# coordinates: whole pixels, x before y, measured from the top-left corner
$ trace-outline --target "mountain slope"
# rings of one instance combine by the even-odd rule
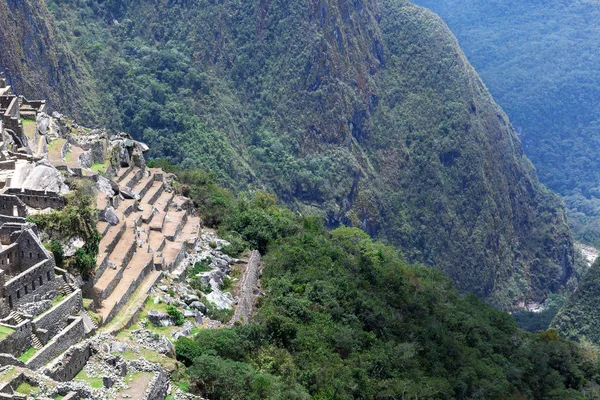
[[[572,272],[573,248],[560,200],[541,186],[506,116],[497,106],[465,58],[451,33],[435,15],[404,1],[386,0],[372,2],[339,0],[237,2],[232,0],[186,2],[150,1],[81,1],[49,2],[62,39],[94,74],[102,103],[102,120],[113,128],[125,130],[150,144],[154,154],[188,167],[198,166],[212,171],[219,181],[236,190],[266,187],[302,213],[320,213],[331,226],[352,225],[402,247],[409,258],[442,269],[460,288],[487,297],[496,306],[511,306],[520,301],[540,301],[567,282]]]
[[[56,36],[56,28],[43,0],[16,0],[14,1],[0,1],[0,39],[0,71],[5,73],[9,84],[13,86],[16,92],[27,97],[48,99],[50,105],[77,118],[84,115],[88,121],[94,120],[93,88],[89,87],[91,79],[87,70],[79,65],[78,59],[69,49],[68,43],[61,42]]]
[[[599,145],[598,133],[600,121],[600,66],[597,61],[597,55],[600,51],[600,33],[597,28],[600,17],[600,2],[581,0],[568,2],[529,0],[524,1],[416,0],[418,4],[428,7],[440,14],[457,36],[467,55],[500,105],[504,108],[521,135],[525,151],[536,167],[542,182],[563,196],[569,210],[569,220],[577,239],[600,246],[600,166],[595,152]]]
[[[580,282],[577,289],[570,297],[567,302],[559,311],[552,321],[551,325],[567,337],[576,340],[589,341],[596,344],[600,344],[600,312],[598,306],[598,300],[600,296],[600,259],[597,259],[593,264]]]

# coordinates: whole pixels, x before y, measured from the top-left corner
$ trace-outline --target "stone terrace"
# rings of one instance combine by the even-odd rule
[[[184,259],[188,245],[192,247],[197,239],[201,219],[190,214],[189,200],[175,195],[164,179],[162,170],[134,166],[121,168],[113,181],[120,187],[121,195],[111,197],[100,193],[97,199],[97,208],[112,216],[111,223],[104,221],[99,222],[98,229],[103,234],[95,279],[87,294],[93,299],[102,324],[108,323],[126,304],[138,287],[149,288],[161,275],[161,271],[171,270]]]

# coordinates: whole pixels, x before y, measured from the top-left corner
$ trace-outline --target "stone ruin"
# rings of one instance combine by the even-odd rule
[[[15,390],[20,383],[29,382],[36,386],[52,386],[71,379],[88,364],[88,359],[98,351],[75,345],[92,336],[100,325],[111,334],[130,325],[145,302],[149,292],[163,274],[182,266],[197,242],[201,223],[189,199],[177,195],[169,183],[169,178],[161,169],[147,168],[144,155],[148,147],[123,133],[112,135],[104,131],[83,128],[57,113],[47,114],[45,101],[32,101],[14,94],[0,73],[0,399],[16,399],[25,398]],[[26,220],[27,216],[63,208],[66,204],[65,196],[70,190],[66,182],[67,177],[87,180],[94,189],[100,218],[97,228],[102,236],[95,274],[86,283],[57,267],[52,255],[42,244],[37,227]],[[89,388],[67,387],[59,393],[66,398],[84,398]],[[46,367],[62,357],[68,367]],[[164,374],[160,373],[155,376],[164,388]],[[114,318],[125,310],[127,318]],[[147,398],[164,398],[166,394],[161,390],[160,395]],[[95,321],[89,316],[88,311],[95,314]],[[32,356],[22,357],[31,352]]]

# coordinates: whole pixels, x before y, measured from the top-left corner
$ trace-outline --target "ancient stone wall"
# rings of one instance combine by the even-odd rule
[[[164,371],[159,371],[151,381],[145,393],[144,399],[151,400],[163,400],[166,398],[169,387],[169,378],[168,374]]]
[[[13,365],[11,366],[25,367],[25,363],[19,360],[12,355],[8,354],[0,354],[0,366]]]
[[[18,243],[19,249],[19,258],[21,265],[21,272],[28,268],[37,264],[44,260],[47,260],[52,258],[49,252],[48,252],[40,241],[37,235],[32,229],[27,228],[22,231],[13,233],[11,236],[12,241]]]
[[[22,273],[7,281],[4,286],[4,294],[13,308],[19,305],[39,301],[40,296],[57,289],[54,272],[54,259],[49,259],[41,262]]]
[[[8,336],[2,341],[0,341],[0,353],[7,354],[17,357],[26,351],[31,347],[31,321],[26,321],[16,326],[11,326],[9,327],[16,330]]]
[[[2,194],[0,197],[0,214],[7,216],[16,217],[21,217],[23,218],[27,216],[27,211],[25,203],[16,196],[7,194]]]
[[[4,270],[10,277],[12,271],[17,269],[20,263],[18,257],[18,245],[19,244],[15,243],[4,247],[0,251],[0,269]]]
[[[47,330],[47,338],[51,338],[57,335],[69,317],[77,315],[83,307],[83,300],[81,290],[77,290],[53,308],[33,320],[33,331],[36,332],[39,330]],[[38,336],[44,342],[48,342],[39,335]]]
[[[87,342],[73,347],[66,352],[52,370],[46,372],[47,375],[56,381],[63,382],[71,381],[82,369],[93,354],[91,343]]]
[[[69,325],[42,348],[26,363],[29,369],[38,369],[52,360],[80,341],[85,337],[85,327],[82,317],[75,317]]]
[[[145,278],[146,278],[151,271],[153,271],[154,267],[152,259],[142,270],[136,279],[131,283],[126,292],[121,298],[119,302],[114,306],[111,312],[107,317],[107,320],[110,321],[116,315]]]
[[[32,208],[41,209],[51,208],[56,209],[62,209],[66,204],[65,198],[57,193],[49,191],[26,189],[8,188],[7,193],[17,196],[23,203]]]

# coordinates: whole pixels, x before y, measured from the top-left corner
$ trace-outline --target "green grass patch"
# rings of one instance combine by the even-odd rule
[[[5,339],[8,336],[14,332],[14,329],[5,326],[1,326],[0,324],[0,341]]]
[[[16,388],[16,392],[27,395],[28,396],[39,391],[39,389],[38,388],[33,386],[27,382],[23,382]]]
[[[85,309],[88,310],[90,309],[90,307],[93,303],[93,299],[87,298],[83,298],[83,304]]]
[[[107,169],[106,163],[95,163],[89,168],[94,172],[102,174],[106,172],[106,167]]]
[[[36,353],[37,351],[38,350],[32,347],[31,347],[26,351],[23,354],[17,358],[21,361],[25,363],[27,363]]]
[[[27,136],[30,141],[32,141],[35,139],[36,125],[36,121],[32,120],[24,119],[22,119],[22,122],[25,135]]]
[[[52,300],[52,305],[54,306],[58,304],[63,301],[66,297],[65,295],[59,294],[53,299]]]
[[[49,157],[54,159],[61,158],[61,151],[63,146],[66,142],[66,140],[64,139],[56,139],[51,142],[48,144]]]
[[[75,377],[74,380],[78,380],[83,381],[88,383],[92,388],[99,389],[103,387],[103,382],[102,378],[90,377],[85,370],[81,370]]]

